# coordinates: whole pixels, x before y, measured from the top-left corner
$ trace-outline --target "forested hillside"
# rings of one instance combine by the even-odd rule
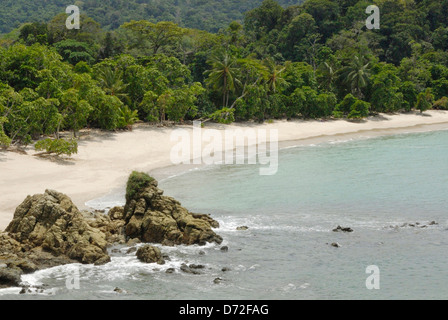
[[[68,5],[74,4],[78,6],[82,12],[101,24],[103,29],[115,29],[125,22],[132,20],[146,20],[154,22],[165,21],[172,21],[184,27],[193,28],[214,32],[227,25],[234,20],[243,20],[243,13],[260,5],[263,0],[101,0],[68,1],[62,0],[40,0],[36,1],[24,0],[2,0],[0,6],[0,33],[6,33],[26,22],[47,22],[59,13],[63,13]],[[294,5],[303,2],[303,0],[280,0],[279,3],[284,6]]]
[[[311,119],[328,117],[358,119],[381,112],[407,112],[413,110],[448,109],[448,0],[375,0],[381,11],[381,25],[379,30],[367,30],[365,9],[373,2],[362,0],[307,0],[303,4],[284,8],[274,0],[264,0],[260,6],[246,12],[242,23],[232,21],[217,33],[183,27],[173,22],[127,21],[114,31],[104,30],[92,17],[82,16],[81,30],[68,30],[65,26],[66,14],[59,14],[46,23],[27,23],[0,41],[0,144],[28,143],[45,135],[58,135],[61,130],[77,131],[87,126],[109,130],[127,128],[137,120],[152,122],[209,119],[220,122],[300,118]]]

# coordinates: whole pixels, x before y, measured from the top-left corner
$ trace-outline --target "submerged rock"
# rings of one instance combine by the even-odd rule
[[[331,231],[336,232],[349,232],[347,233],[354,232],[352,231],[354,230],[349,227],[343,227],[339,226]]]
[[[244,231],[249,229],[249,227],[245,226],[240,226],[235,229],[239,231]]]
[[[338,248],[342,246],[338,243],[336,242],[335,242],[330,244],[332,245],[330,246]]]
[[[195,274],[200,274],[199,270],[198,272],[197,269],[198,268],[193,268],[190,266],[189,266],[185,263],[183,263],[180,268],[180,270],[186,273]]]
[[[211,229],[220,224],[209,216],[201,214],[193,214],[186,209],[177,201],[171,197],[163,196],[163,191],[157,188],[157,181],[142,173],[134,173],[129,177],[126,198],[127,200],[124,208],[125,230],[126,236],[130,238],[137,238],[144,242],[155,243],[160,243],[165,245],[192,244],[204,245],[208,242],[222,243],[222,238]]]
[[[391,225],[387,228],[389,228],[397,230],[400,228],[423,228],[421,229],[427,228],[430,226],[435,226],[439,224],[435,221],[432,221],[426,224],[420,222],[410,223],[404,223],[401,225]]]

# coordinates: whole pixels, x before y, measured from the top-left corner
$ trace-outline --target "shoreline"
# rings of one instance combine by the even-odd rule
[[[134,131],[116,132],[104,132],[96,130],[83,130],[77,154],[66,160],[53,161],[34,157],[35,152],[31,146],[26,148],[27,155],[0,151],[0,230],[4,230],[12,219],[15,209],[28,195],[41,194],[47,189],[53,189],[69,196],[80,210],[91,208],[86,205],[87,202],[104,197],[124,186],[130,173],[135,170],[149,172],[156,172],[159,176],[173,168],[184,171],[186,165],[174,166],[170,160],[170,151],[177,141],[171,142],[170,136],[174,129],[181,128],[192,133],[192,126],[182,125],[171,127],[159,127],[143,124],[135,126]],[[406,133],[436,131],[448,129],[448,111],[431,110],[422,115],[413,113],[390,115],[383,114],[377,117],[372,117],[362,122],[351,122],[344,120],[313,121],[297,120],[292,121],[280,120],[270,123],[239,123],[228,125],[206,123],[205,129],[272,129],[277,129],[279,136],[279,149],[291,147],[330,142],[334,140],[376,137]]]

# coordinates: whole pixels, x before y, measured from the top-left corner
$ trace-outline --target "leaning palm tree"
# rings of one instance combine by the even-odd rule
[[[107,95],[115,96],[121,100],[125,100],[129,97],[125,91],[128,85],[123,82],[122,77],[122,72],[109,66],[105,66],[99,69],[97,78],[101,87]]]
[[[206,75],[208,75],[207,84],[213,87],[214,89],[222,92],[223,100],[223,107],[228,107],[230,93],[235,91],[235,84],[239,83],[238,77],[239,69],[237,64],[237,60],[227,53],[227,52],[216,55],[213,55],[208,62],[211,66],[210,70],[206,71]]]
[[[362,99],[363,97],[362,88],[366,87],[368,83],[370,75],[370,63],[364,63],[362,59],[355,55],[352,61],[344,70],[343,74],[346,78],[346,82],[350,85],[352,93],[358,98]]]

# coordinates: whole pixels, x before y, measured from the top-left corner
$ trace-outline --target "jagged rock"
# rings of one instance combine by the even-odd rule
[[[197,219],[202,219],[208,222],[212,228],[219,228],[220,226],[219,222],[210,217],[210,215],[206,214],[202,214],[192,213],[192,216]]]
[[[98,229],[90,226],[85,220],[83,215],[66,195],[52,190],[46,190],[44,194],[38,194],[33,196],[29,196],[17,207],[13,219],[6,229],[9,234],[14,240],[18,241],[25,250],[40,247],[56,256],[64,255],[71,259],[87,264],[94,263],[98,260],[106,261],[108,256],[106,249],[107,243],[105,234]]]
[[[126,240],[124,229],[125,222],[122,220],[111,218],[111,216],[100,213],[83,212],[83,215],[89,225],[94,228],[98,229],[105,234],[107,243],[108,245],[117,244],[125,244]]]
[[[352,229],[348,227],[344,228],[345,227],[338,226],[337,228],[333,229],[333,232],[353,232],[353,229]]]
[[[182,244],[191,245],[193,244],[204,245],[208,242],[222,243],[222,238],[212,230],[212,226],[219,226],[219,224],[207,215],[190,213],[187,209],[183,208],[178,201],[170,197],[163,196],[163,191],[157,188],[157,181],[142,173],[134,173],[129,177],[126,198],[127,200],[124,209],[126,227],[125,228],[126,236],[130,238],[136,238],[148,243],[160,243],[166,245],[173,245]]]
[[[136,255],[139,260],[146,263],[150,263],[165,264],[165,260],[163,259],[162,254],[159,248],[150,245],[146,245],[144,246],[139,248],[137,251]]]

